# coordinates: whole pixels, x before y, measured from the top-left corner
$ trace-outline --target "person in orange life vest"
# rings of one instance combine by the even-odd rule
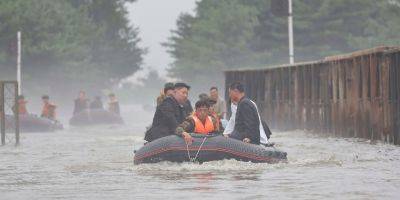
[[[210,97],[205,93],[201,93],[199,96],[199,100],[202,101],[207,101],[209,105],[209,115],[215,118],[216,120],[217,129],[220,130],[220,127],[222,127],[220,118],[216,111],[215,112],[215,107],[214,107],[217,102],[218,101],[216,101]]]
[[[23,95],[19,95],[17,98],[18,108],[18,112],[21,116],[22,115],[28,114],[27,107],[26,109],[26,104],[28,103],[25,99]],[[15,106],[13,106],[14,113],[16,111],[15,108]]]
[[[49,100],[49,96],[47,95],[43,95],[42,98],[43,103],[43,107],[41,115],[41,117],[47,118],[52,120],[56,120],[56,114],[55,109],[56,111],[56,105],[52,104]]]
[[[195,110],[194,114],[187,117],[176,129],[175,134],[183,137],[186,142],[186,143],[190,145],[193,141],[193,139],[190,135],[189,133],[194,133],[207,135],[208,134],[214,133],[220,131],[216,128],[218,127],[216,123],[217,123],[216,119],[210,115],[209,114],[209,110],[210,106],[207,100],[201,100],[195,103]]]

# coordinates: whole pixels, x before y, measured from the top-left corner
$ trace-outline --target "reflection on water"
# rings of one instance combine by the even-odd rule
[[[104,126],[80,128],[71,128],[55,133],[23,134],[20,146],[16,147],[11,144],[0,147],[0,185],[1,199],[170,199],[278,199],[399,199],[400,177],[400,147],[380,143],[372,144],[368,140],[331,138],[308,134],[301,131],[283,132],[274,133],[273,141],[277,143],[277,147],[288,152],[288,163],[262,164],[247,163],[230,160],[218,161],[200,164],[194,163],[185,163],[179,164],[166,162],[154,164],[133,165],[133,150],[142,147],[144,127],[150,123],[153,114],[142,111],[140,107],[131,107],[124,115],[126,126]],[[12,141],[12,135],[6,136]]]

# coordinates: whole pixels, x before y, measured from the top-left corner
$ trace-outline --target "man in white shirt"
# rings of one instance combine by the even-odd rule
[[[236,110],[234,129],[228,136],[235,139],[241,140],[247,143],[267,145],[268,143],[268,139],[265,131],[263,127],[261,118],[256,104],[251,100],[245,96],[244,85],[237,82],[230,85],[229,94],[232,102],[237,102],[237,112]]]

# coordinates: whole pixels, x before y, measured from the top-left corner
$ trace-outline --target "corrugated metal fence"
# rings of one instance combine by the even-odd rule
[[[394,47],[379,47],[346,55],[329,57],[320,61],[296,64],[264,69],[225,71],[227,89],[232,82],[239,81],[246,85],[246,95],[257,102],[264,118],[272,128],[283,130],[302,129],[324,134],[331,134],[346,137],[356,137],[377,140],[381,140],[400,145],[400,48]]]

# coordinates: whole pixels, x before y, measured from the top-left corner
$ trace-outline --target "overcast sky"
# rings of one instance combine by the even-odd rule
[[[140,37],[142,40],[141,46],[148,48],[148,53],[145,57],[145,62],[144,67],[146,68],[150,67],[157,70],[163,75],[165,75],[165,69],[172,61],[172,59],[166,51],[166,49],[159,43],[166,42],[168,37],[172,34],[169,31],[176,28],[176,21],[179,15],[184,12],[193,13],[195,8],[195,4],[196,0],[138,0],[137,2],[128,5],[129,17],[132,24],[140,29]]]

